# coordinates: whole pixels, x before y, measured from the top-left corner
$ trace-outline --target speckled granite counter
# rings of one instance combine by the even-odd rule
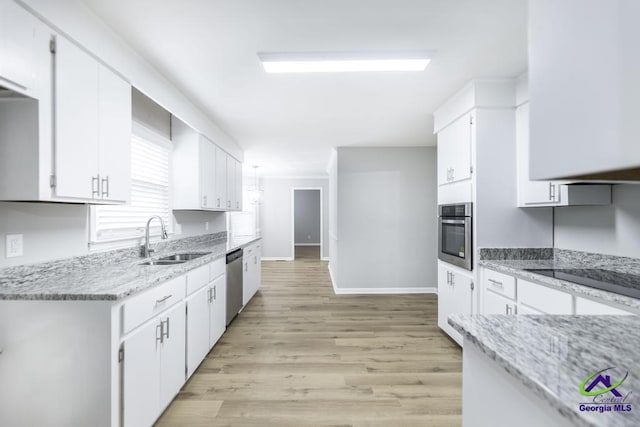
[[[546,401],[562,415],[576,425],[629,427],[640,425],[640,408],[634,407],[638,402],[634,393],[640,389],[640,316],[561,316],[451,315],[448,320],[449,324],[461,333],[465,340],[465,347],[469,342],[476,346],[500,367],[534,393]],[[591,402],[593,398],[580,395],[580,385],[589,375],[610,367],[615,367],[617,371],[611,371],[611,383],[617,382],[627,370],[628,378],[617,388],[621,395],[633,392],[625,402],[635,405],[631,412],[583,412],[579,409],[581,403]],[[606,397],[614,396],[608,392]]]
[[[636,259],[573,251],[554,249],[481,249],[481,258],[478,265],[525,279],[536,281],[552,287],[593,298],[640,310],[640,299],[630,297],[607,291],[589,287],[568,281],[527,271],[524,269],[548,269],[595,268],[635,274],[640,274],[640,260]]]
[[[178,253],[209,253],[204,256],[181,264],[169,265],[140,265],[146,260],[138,255],[139,248],[134,248],[112,251],[45,263],[6,268],[0,270],[0,300],[118,300],[144,290],[225,256],[229,252],[238,248],[242,248],[260,239],[260,237],[241,237],[227,238],[225,232],[214,235],[209,235],[164,242],[158,246],[158,250],[152,258],[156,258]]]

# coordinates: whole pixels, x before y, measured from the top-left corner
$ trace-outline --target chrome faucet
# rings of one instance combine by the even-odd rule
[[[156,218],[160,221],[161,225],[161,238],[167,240],[168,236],[164,222],[161,217],[156,215],[149,218],[146,225],[145,236],[144,253],[144,257],[147,258],[156,250],[150,247],[150,235],[149,237],[150,229],[150,224],[152,220]]]

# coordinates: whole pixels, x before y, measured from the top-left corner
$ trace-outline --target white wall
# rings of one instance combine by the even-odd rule
[[[370,288],[437,288],[437,266],[436,149],[431,147],[412,147],[408,148],[338,148],[337,161],[337,213],[338,227],[337,232],[338,262],[331,261],[331,269],[338,289]]]
[[[606,206],[566,207],[555,208],[555,241],[554,245],[556,248],[599,253],[636,258],[640,258],[640,185],[634,184],[613,185],[612,197],[613,201],[612,205]]]
[[[61,204],[0,202],[0,267],[12,266],[88,254],[88,209],[86,205],[75,205]],[[6,258],[5,246],[6,234],[23,234],[24,252],[23,257]]]
[[[0,268],[11,266],[36,263],[89,254],[89,223],[88,206],[56,203],[26,203],[0,202]],[[174,216],[175,222],[182,233],[171,235],[172,239],[226,231],[225,212],[175,211]],[[6,258],[5,251],[6,234],[23,234],[24,252],[23,257]]]
[[[294,190],[294,202],[295,208],[294,233],[296,245],[320,245],[321,241],[321,205],[320,190]]]
[[[262,204],[260,208],[260,227],[263,240],[262,253],[263,258],[292,259],[294,255],[292,246],[293,238],[292,188],[323,188],[323,243],[322,254],[325,258],[329,256],[329,240],[328,236],[329,224],[329,211],[328,178],[274,178],[264,177],[262,181],[264,191]]]

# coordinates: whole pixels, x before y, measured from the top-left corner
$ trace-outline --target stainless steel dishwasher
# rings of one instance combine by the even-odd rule
[[[238,249],[226,255],[226,279],[227,283],[226,302],[226,323],[228,326],[242,308],[243,302],[243,270],[242,266],[243,256],[243,249]]]

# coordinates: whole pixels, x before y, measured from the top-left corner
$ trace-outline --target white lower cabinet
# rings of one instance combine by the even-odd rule
[[[631,312],[614,307],[581,297],[576,297],[575,312],[576,315],[634,315]]]
[[[515,301],[511,300],[500,295],[490,290],[485,290],[483,294],[484,305],[484,309],[483,314],[516,314],[516,305]]]
[[[185,347],[185,327],[184,302],[180,302],[162,314],[152,319],[126,339],[123,344],[124,356],[123,397],[123,417],[125,426],[146,426],[152,424],[175,396],[184,383]]]
[[[438,326],[462,346],[462,336],[452,327],[448,323],[448,317],[452,314],[472,314],[472,302],[473,280],[472,278],[451,267],[447,263],[439,262],[438,273]]]
[[[637,314],[632,310],[627,310],[613,306],[607,303],[599,302],[542,284],[512,276],[486,268],[482,268],[480,273],[483,278],[481,283],[482,295],[481,314],[499,314],[542,315],[546,314],[561,315],[632,315]]]
[[[261,246],[259,243],[248,246],[244,251],[243,256],[243,306],[247,304],[256,293],[260,287],[261,283]]]
[[[224,274],[219,276],[210,283],[187,298],[187,318],[186,367],[187,380],[192,375],[211,349],[217,342],[223,334],[226,328],[226,278]]]
[[[187,361],[187,379],[191,376],[210,350],[209,341],[209,288],[206,286],[187,298],[187,346],[186,353]]]

